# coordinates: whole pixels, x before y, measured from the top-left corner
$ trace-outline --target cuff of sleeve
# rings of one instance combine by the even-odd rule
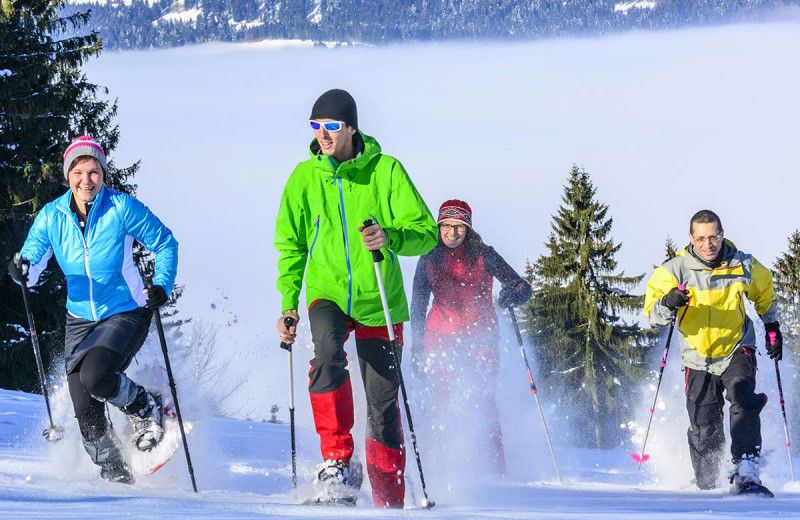
[[[299,298],[295,297],[284,297],[282,300],[282,309],[281,314],[285,313],[288,310],[299,310]]]
[[[400,235],[398,231],[393,229],[387,228],[383,228],[384,232],[386,236],[386,245],[385,247],[395,252],[399,247]]]

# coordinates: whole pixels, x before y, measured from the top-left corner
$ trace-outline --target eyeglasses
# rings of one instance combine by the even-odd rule
[[[440,223],[440,228],[446,232],[451,231],[449,230],[454,229],[456,232],[461,233],[465,231],[466,227],[465,225],[460,224],[456,224],[442,223],[441,225]]]
[[[707,241],[712,244],[718,244],[721,240],[724,234],[720,233],[719,234],[713,235],[706,237],[696,237],[692,236],[693,241],[698,244],[702,244]]]
[[[309,120],[311,128],[315,131],[319,131],[323,127],[329,132],[336,132],[340,131],[345,123],[342,121],[318,122],[320,121]]]

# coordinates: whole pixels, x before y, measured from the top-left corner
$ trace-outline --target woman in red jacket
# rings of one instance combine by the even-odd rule
[[[472,227],[472,210],[465,201],[449,200],[441,205],[438,216],[439,238],[437,246],[419,260],[414,279],[411,309],[412,345],[412,362],[416,371],[430,376],[438,409],[454,406],[457,401],[466,399],[469,407],[485,414],[489,421],[488,444],[491,463],[499,474],[506,469],[495,392],[499,362],[499,334],[497,317],[492,298],[493,279],[497,278],[501,285],[498,301],[500,308],[512,307],[528,301],[531,296],[531,288],[492,247],[486,245]],[[426,318],[431,293],[434,301]]]

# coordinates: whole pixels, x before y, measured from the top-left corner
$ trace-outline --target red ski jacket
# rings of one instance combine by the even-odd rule
[[[499,300],[500,305],[517,305],[528,301],[531,296],[531,288],[491,246],[485,246],[473,262],[462,245],[452,250],[441,243],[418,261],[413,286],[411,309],[412,348],[421,350],[425,330],[456,337],[471,345],[497,345],[499,338],[497,317],[492,298],[493,278],[498,278],[502,288]],[[433,294],[433,303],[426,319],[426,314],[431,293]]]

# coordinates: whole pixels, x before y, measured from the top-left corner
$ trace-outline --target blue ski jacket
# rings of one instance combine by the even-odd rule
[[[85,231],[81,227],[77,215],[70,209],[71,190],[43,207],[35,219],[20,254],[30,261],[29,286],[35,285],[51,256],[55,255],[67,281],[67,310],[73,316],[87,320],[96,321],[144,306],[146,298],[143,292],[144,285],[132,255],[134,238],[155,254],[155,273],[152,284],[163,286],[169,295],[172,290],[176,274],[178,257],[178,243],[168,228],[142,203],[130,195],[102,187],[88,213]]]

